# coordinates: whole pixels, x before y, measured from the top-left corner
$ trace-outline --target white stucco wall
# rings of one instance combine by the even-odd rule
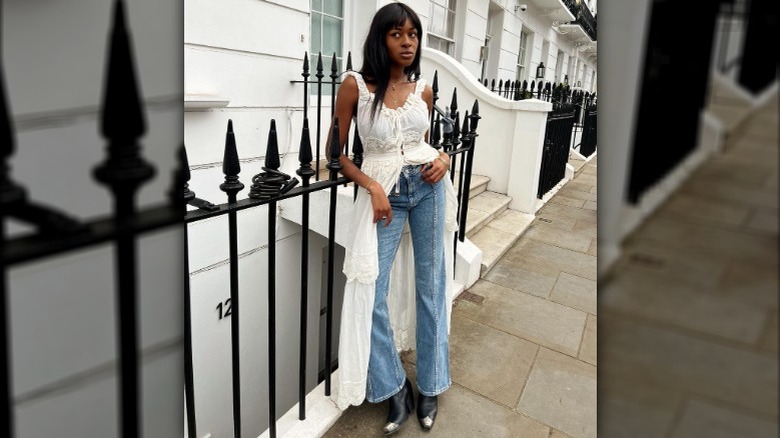
[[[623,62],[604,64],[599,72],[602,82],[610,84],[610,92],[599,97],[599,111],[611,117],[600,117],[599,122],[599,167],[608,171],[599,174],[599,204],[598,208],[599,230],[598,236],[599,254],[598,266],[600,274],[604,273],[620,254],[621,226],[627,188],[630,153],[634,142],[635,118],[638,111],[639,88],[649,14],[650,0],[632,0],[623,2],[616,2],[602,12],[601,18],[606,25],[600,26],[601,48],[612,57]]]

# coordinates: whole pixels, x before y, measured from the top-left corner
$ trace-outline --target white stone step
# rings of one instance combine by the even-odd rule
[[[466,236],[470,238],[489,222],[500,215],[507,208],[512,198],[502,194],[489,191],[484,191],[469,200],[467,219]]]
[[[517,241],[529,228],[535,217],[534,215],[506,209],[497,218],[487,224],[479,231],[469,238],[471,242],[483,251],[481,272],[480,277],[484,277],[497,262]]]
[[[471,199],[475,197],[486,190],[490,179],[489,177],[481,175],[472,174],[470,184],[469,198]],[[457,194],[458,191],[458,185],[460,176],[460,172],[455,171],[454,176],[454,183]]]

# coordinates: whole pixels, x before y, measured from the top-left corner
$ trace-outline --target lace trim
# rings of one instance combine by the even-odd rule
[[[365,137],[361,137],[364,149],[368,156],[371,152],[380,153],[386,153],[395,152],[397,145],[395,142],[395,138],[388,139],[367,136]],[[406,149],[407,148],[411,148],[418,147],[419,144],[423,142],[424,137],[419,132],[405,132],[401,135]]]
[[[338,389],[338,393],[333,395],[336,396],[332,398],[337,407],[341,410],[345,410],[351,405],[357,406],[362,404],[365,398],[367,379],[362,379],[361,381],[355,382],[345,382],[339,381]]]
[[[344,264],[342,272],[345,274],[348,282],[353,281],[357,281],[363,284],[374,284],[378,276],[378,258],[376,253],[355,253],[347,249]]]

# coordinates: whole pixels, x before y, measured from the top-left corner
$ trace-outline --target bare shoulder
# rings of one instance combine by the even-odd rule
[[[433,101],[433,92],[431,87],[427,84],[426,84],[421,94],[422,99],[427,103],[429,104],[429,108],[432,107]]]
[[[338,98],[342,100],[357,102],[359,95],[359,91],[357,82],[355,78],[350,75],[346,75],[342,81],[337,94]]]

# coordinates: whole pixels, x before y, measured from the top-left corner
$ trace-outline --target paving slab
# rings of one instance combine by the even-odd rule
[[[538,297],[547,298],[549,297],[557,280],[555,276],[524,269],[518,267],[511,263],[498,262],[483,278],[486,280],[513,290],[521,291]]]
[[[563,232],[554,227],[548,225],[543,222],[539,221],[532,224],[526,235],[528,238],[537,240],[563,248],[585,253],[590,246],[591,238],[571,233]]]
[[[585,202],[585,200],[569,197],[560,193],[556,193],[548,202],[558,203],[560,204],[578,208],[581,208]]]
[[[561,352],[576,358],[586,321],[586,313],[521,292],[515,291],[484,280],[479,280],[469,289],[470,293],[485,297],[480,305],[467,301],[461,301],[452,313],[457,314],[532,342]]]
[[[633,318],[617,316],[603,309],[600,314],[601,337],[599,344],[600,372],[604,371],[606,376],[615,368],[629,370],[636,376],[632,382],[647,381],[665,388],[675,388],[732,404],[767,415],[775,415],[778,407],[777,391],[766,388],[778,388],[777,357],[771,354],[751,351],[739,346],[712,342],[706,338],[696,337],[677,331],[648,323],[641,323]]]
[[[438,404],[439,410],[434,428],[428,433],[421,428],[414,413],[393,437],[485,437],[512,438],[520,436],[532,438],[549,438],[549,427],[524,415],[513,411],[455,384],[440,396]],[[361,406],[347,408],[337,424],[322,436],[326,438],[357,437],[384,437],[381,429],[386,419],[387,413],[387,403],[372,404],[364,402]]]
[[[539,347],[535,344],[455,314],[452,318],[452,326],[450,344],[451,370],[452,380],[462,386],[469,389],[511,409],[515,407]]]
[[[597,314],[597,285],[596,281],[591,280],[574,275],[561,271],[550,296],[550,300],[594,315]]]
[[[587,201],[596,201],[596,195],[587,191],[583,191],[571,189],[568,185],[564,185],[556,194],[553,198],[560,196],[565,196],[569,198],[579,199]]]
[[[579,359],[593,365],[597,365],[597,316],[589,314],[587,318],[586,326],[582,341],[579,355]]]
[[[683,409],[682,415],[670,438],[725,438],[740,437],[763,438],[776,438],[778,434],[778,425],[776,421],[772,422],[746,412],[738,408],[730,408],[704,400],[693,399],[688,401]]]
[[[586,438],[596,437],[596,412],[593,408],[597,405],[596,388],[596,370],[594,366],[545,348],[541,348],[534,365],[518,405],[518,410],[573,437]]]
[[[523,239],[506,253],[505,259],[501,262],[511,263],[520,268],[541,273],[552,276],[557,276],[559,272],[565,272],[592,280],[596,280],[596,257],[579,252],[562,248],[532,239]]]

